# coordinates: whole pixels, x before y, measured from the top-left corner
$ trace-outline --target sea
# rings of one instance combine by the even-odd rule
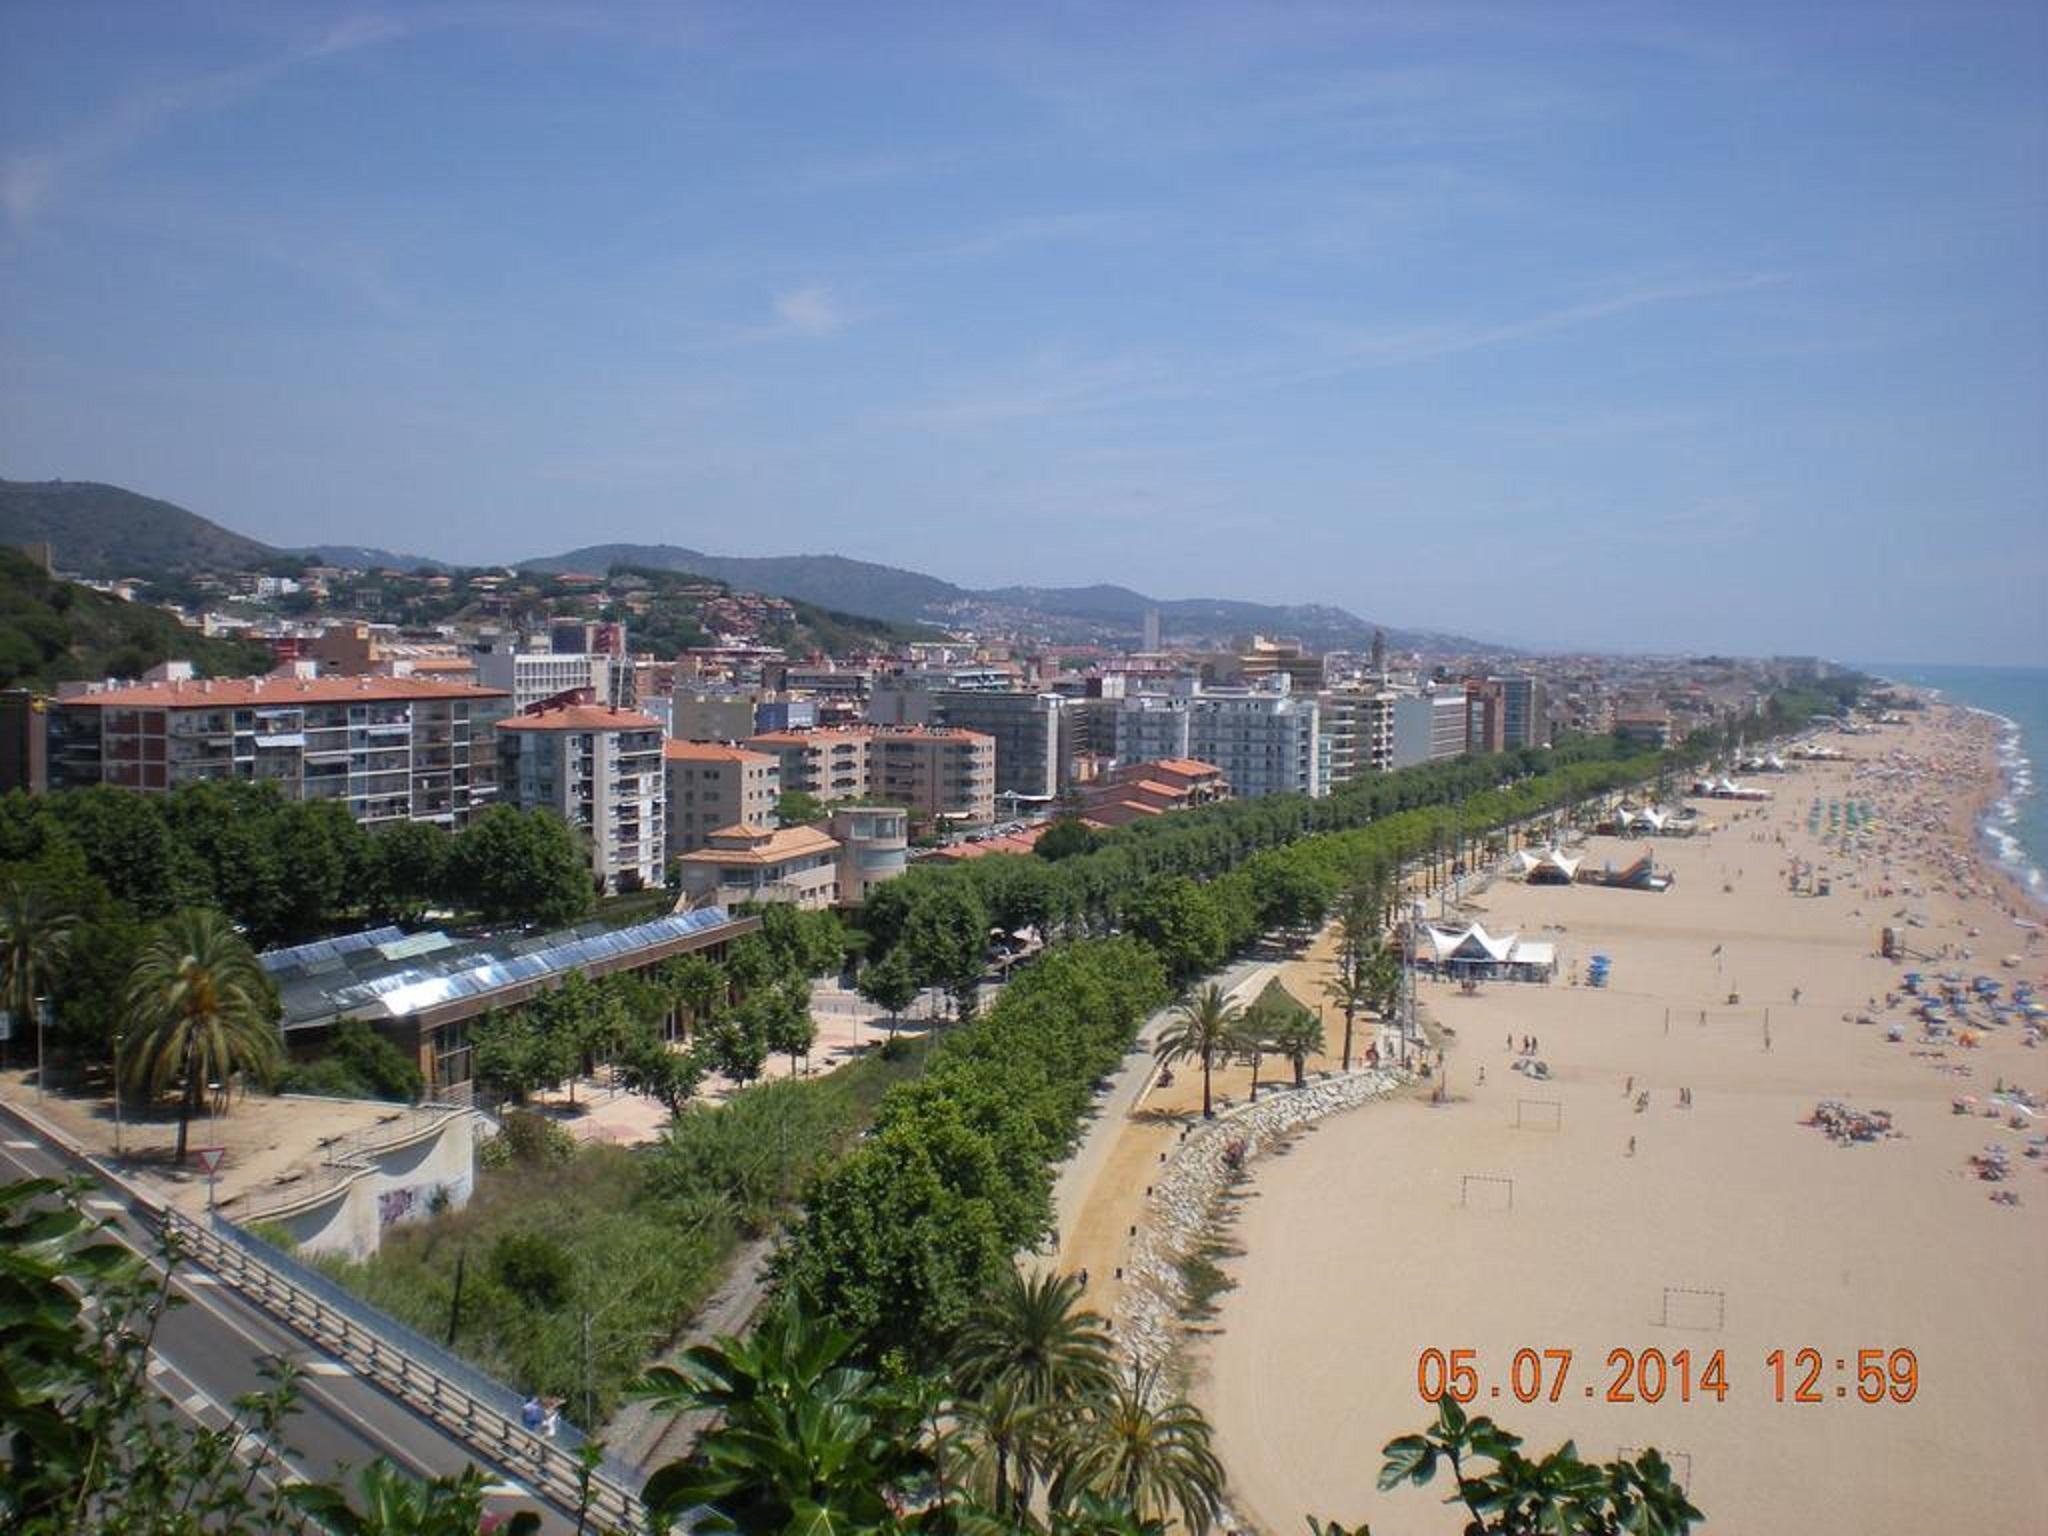
[[[1945,699],[1992,715],[2001,722],[2000,761],[2005,774],[2006,792],[1989,809],[1981,830],[1992,854],[2021,882],[2037,902],[2048,904],[2048,884],[2043,872],[2048,866],[2048,804],[2038,792],[2036,765],[2048,746],[2048,668],[1976,667],[1902,664],[1869,667],[1864,670],[1904,682],[1939,690]]]

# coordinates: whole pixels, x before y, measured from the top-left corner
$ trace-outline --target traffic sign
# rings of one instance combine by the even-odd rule
[[[195,1148],[195,1155],[202,1168],[210,1178],[216,1174],[225,1157],[225,1148],[216,1146]]]

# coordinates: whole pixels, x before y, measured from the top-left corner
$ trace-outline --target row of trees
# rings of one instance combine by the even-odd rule
[[[32,797],[18,791],[0,798],[0,886],[27,891],[45,911],[61,914],[73,934],[64,963],[38,978],[35,993],[53,1003],[52,1060],[94,1066],[107,1064],[124,1021],[126,983],[154,924],[184,909],[218,910],[258,949],[372,921],[413,921],[434,906],[493,922],[567,923],[587,915],[594,899],[587,864],[573,832],[555,816],[497,807],[481,813],[461,834],[413,822],[365,833],[336,802],[291,803],[269,784],[203,783],[155,796],[105,786]]]
[[[677,1114],[709,1070],[745,1084],[759,1077],[770,1054],[788,1054],[793,1065],[808,1053],[817,1033],[810,1011],[810,980],[841,965],[848,938],[832,912],[801,912],[781,904],[764,909],[761,930],[735,941],[722,964],[700,955],[679,956],[645,973],[623,973],[593,979],[577,971],[517,1008],[487,1016],[471,1030],[477,1081],[517,1104],[544,1087],[591,1076],[601,1065],[615,1068],[624,1086],[659,1100]],[[680,1019],[691,1038],[687,1051],[673,1048],[669,1020]]]

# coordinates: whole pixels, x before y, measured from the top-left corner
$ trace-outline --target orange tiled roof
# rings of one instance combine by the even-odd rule
[[[521,730],[604,731],[650,730],[659,731],[659,722],[643,714],[596,705],[576,704],[540,709],[533,713],[511,717],[498,722],[499,731]]]
[[[717,743],[670,741],[664,744],[664,758],[669,761],[697,761],[769,766],[778,762],[774,755]]]
[[[168,708],[221,708],[321,703],[505,698],[505,691],[434,678],[377,676],[300,678],[288,676],[148,682],[79,694],[60,700],[65,706],[80,705]]]

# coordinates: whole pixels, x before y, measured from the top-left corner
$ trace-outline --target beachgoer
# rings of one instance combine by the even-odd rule
[[[1081,1287],[1085,1290],[1089,1283],[1090,1271],[1084,1266],[1079,1273],[1079,1280]]]
[[[540,1429],[545,1419],[545,1410],[538,1395],[531,1395],[523,1402],[521,1410],[521,1420],[524,1427],[531,1431]]]
[[[1634,1080],[1632,1075],[1628,1075],[1625,1084],[1625,1095],[1629,1095],[1633,1093],[1633,1084]]]
[[[548,1399],[545,1404],[545,1415],[542,1425],[542,1433],[549,1439],[555,1438],[559,1425],[559,1399]]]
[[[1631,1136],[1629,1139],[1627,1156],[1632,1157],[1636,1156],[1637,1144],[1636,1136]]]
[[[1485,1068],[1483,1065],[1478,1068],[1478,1076],[1477,1080],[1478,1084],[1483,1086],[1485,1082]]]

